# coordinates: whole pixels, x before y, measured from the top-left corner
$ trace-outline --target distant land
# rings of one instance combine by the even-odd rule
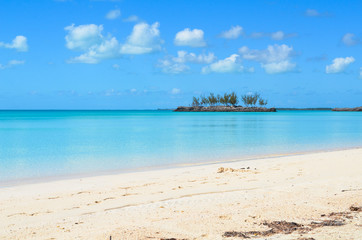
[[[331,108],[277,108],[277,110],[314,110],[318,111],[323,110],[329,110],[329,111],[333,109]]]
[[[232,106],[210,106],[206,107],[202,106],[198,106],[186,107],[181,106],[174,110],[176,112],[276,112],[276,108],[252,107]]]
[[[331,110],[333,111],[362,111],[362,105],[361,107],[349,108],[335,108]]]
[[[192,106],[188,107],[184,106],[180,106],[175,109],[176,108],[169,108],[163,109],[159,108],[156,110],[163,111],[188,112],[276,112],[280,110],[283,111],[283,110],[292,111],[362,111],[362,105],[361,107],[349,108],[275,108],[253,107],[231,106]]]

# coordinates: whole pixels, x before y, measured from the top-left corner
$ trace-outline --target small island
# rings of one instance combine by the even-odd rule
[[[331,110],[333,111],[362,111],[362,105],[361,107],[349,108],[335,108]]]
[[[268,101],[262,98],[259,93],[241,95],[241,99],[245,106],[238,106],[239,98],[235,92],[229,93],[231,94],[226,93],[223,95],[219,94],[215,96],[215,94],[211,93],[207,96],[193,97],[192,105],[188,107],[182,106],[176,107],[178,108],[173,111],[178,112],[276,112],[276,108],[266,108]]]

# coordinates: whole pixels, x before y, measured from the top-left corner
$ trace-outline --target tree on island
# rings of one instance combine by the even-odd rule
[[[201,105],[209,105],[209,101],[207,97],[203,96],[199,97],[201,98]]]
[[[235,92],[232,92],[229,96],[229,103],[234,106],[238,104],[238,101],[239,103],[238,97]]]
[[[208,106],[223,105],[228,106],[232,105],[234,108],[239,103],[239,99],[238,95],[234,92],[229,93],[225,93],[222,95],[219,94],[215,96],[215,94],[211,93],[207,96],[202,95],[198,98],[199,97],[193,97],[192,107],[196,107],[203,106]],[[256,93],[252,94],[246,94],[241,96],[241,100],[244,104],[244,106],[249,107],[256,107],[257,102],[263,108],[266,104],[267,106],[268,101],[262,98],[261,98],[259,93]]]
[[[229,105],[230,101],[230,95],[226,93],[224,93],[223,100],[223,104],[227,106]]]
[[[223,104],[221,101],[222,98],[220,94],[218,94],[216,98],[217,100],[217,104],[220,105],[218,104]]]
[[[268,101],[261,98],[259,100],[259,105],[262,107],[267,105],[268,103]]]
[[[200,99],[196,97],[193,97],[192,107],[193,105],[193,107],[197,107],[201,105],[200,103]]]
[[[209,105],[213,106],[217,104],[217,97],[214,97],[216,96],[212,93],[210,93],[210,96],[209,94],[208,99]]]
[[[256,107],[256,104],[260,97],[260,94],[259,93],[256,93],[252,94],[248,94],[242,95],[242,100],[245,105],[245,106],[250,107]]]

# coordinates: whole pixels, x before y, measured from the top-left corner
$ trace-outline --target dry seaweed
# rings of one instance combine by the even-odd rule
[[[361,212],[362,211],[362,207],[360,206],[352,206],[348,209],[350,209],[350,211],[357,212]]]
[[[257,236],[270,236],[276,234],[289,234],[295,231],[306,232],[304,231],[309,231],[310,229],[301,224],[295,223],[296,222],[279,221],[275,221],[271,222],[266,222],[262,224],[265,225],[269,227],[271,229],[264,231],[254,231],[244,232],[240,232],[232,231],[223,233],[223,237],[232,237],[249,238]]]
[[[334,220],[326,220],[318,222],[313,222],[309,225],[313,228],[328,226],[341,226],[345,225],[344,221]]]

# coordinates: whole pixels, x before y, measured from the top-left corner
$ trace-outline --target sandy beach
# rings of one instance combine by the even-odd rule
[[[362,239],[362,148],[336,151],[303,154],[244,161],[240,161],[148,171],[54,181],[45,183],[25,184],[0,189],[0,239],[185,239],[284,239],[301,240]]]

